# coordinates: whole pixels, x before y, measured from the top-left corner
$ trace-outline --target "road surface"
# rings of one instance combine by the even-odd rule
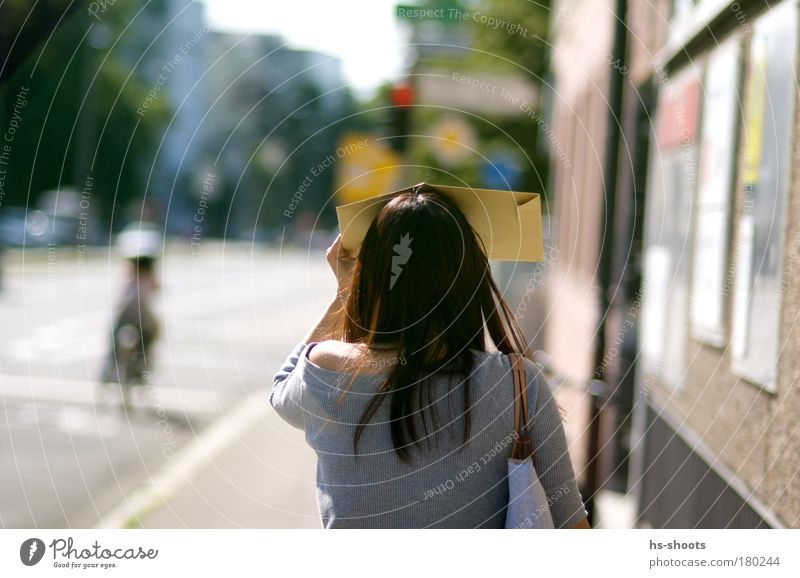
[[[153,388],[140,390],[133,410],[127,414],[121,409],[117,390],[100,390],[95,382],[107,347],[106,335],[125,275],[124,265],[101,249],[79,260],[74,248],[7,253],[0,303],[0,450],[0,527],[90,527],[208,426],[248,394],[263,390],[265,398],[275,369],[322,311],[336,288],[322,251],[278,250],[245,245],[204,243],[194,255],[187,245],[171,244],[159,272],[162,286],[156,307],[162,320],[162,338],[156,350]]]

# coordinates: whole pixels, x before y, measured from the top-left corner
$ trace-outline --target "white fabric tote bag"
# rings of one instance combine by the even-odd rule
[[[528,426],[527,393],[524,365],[518,353],[510,353],[514,373],[515,399],[514,419],[515,441],[508,463],[509,498],[506,515],[505,529],[553,529],[554,527],[545,491],[537,475],[534,460],[533,446]]]

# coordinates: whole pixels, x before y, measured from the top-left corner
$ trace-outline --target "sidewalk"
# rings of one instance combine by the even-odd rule
[[[126,501],[105,517],[96,527],[127,528],[320,528],[315,496],[315,456],[306,444],[302,433],[283,422],[269,405],[264,392],[246,398],[200,435],[172,462],[168,463],[137,491],[127,496]],[[630,528],[635,518],[635,505],[631,498],[615,492],[600,491],[596,500],[599,528]]]
[[[144,486],[127,497],[126,501],[105,517],[96,527],[159,528],[320,528],[315,496],[315,456],[305,443],[302,433],[283,422],[269,405],[265,391],[247,398],[197,437],[174,461],[167,464]]]

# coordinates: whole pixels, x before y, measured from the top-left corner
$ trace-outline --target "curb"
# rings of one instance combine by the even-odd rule
[[[175,459],[164,464],[142,485],[125,496],[122,502],[101,518],[92,529],[118,529],[139,527],[142,519],[148,514],[165,506],[168,502],[201,468],[207,464],[259,418],[263,417],[266,407],[266,397],[260,392],[245,398],[188,444],[185,448]]]

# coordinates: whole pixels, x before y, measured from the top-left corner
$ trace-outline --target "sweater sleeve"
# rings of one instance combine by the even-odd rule
[[[302,404],[303,381],[299,372],[295,371],[301,359],[306,353],[308,344],[300,342],[289,355],[280,369],[273,377],[273,385],[269,397],[269,401],[280,417],[293,426],[300,429],[304,429],[304,412]]]
[[[551,514],[555,528],[570,528],[589,515],[584,506],[571,462],[562,421],[556,402],[549,385],[536,364],[525,359],[529,406],[528,411],[530,419],[537,473],[547,496]],[[531,404],[530,400],[535,400],[535,404]]]

